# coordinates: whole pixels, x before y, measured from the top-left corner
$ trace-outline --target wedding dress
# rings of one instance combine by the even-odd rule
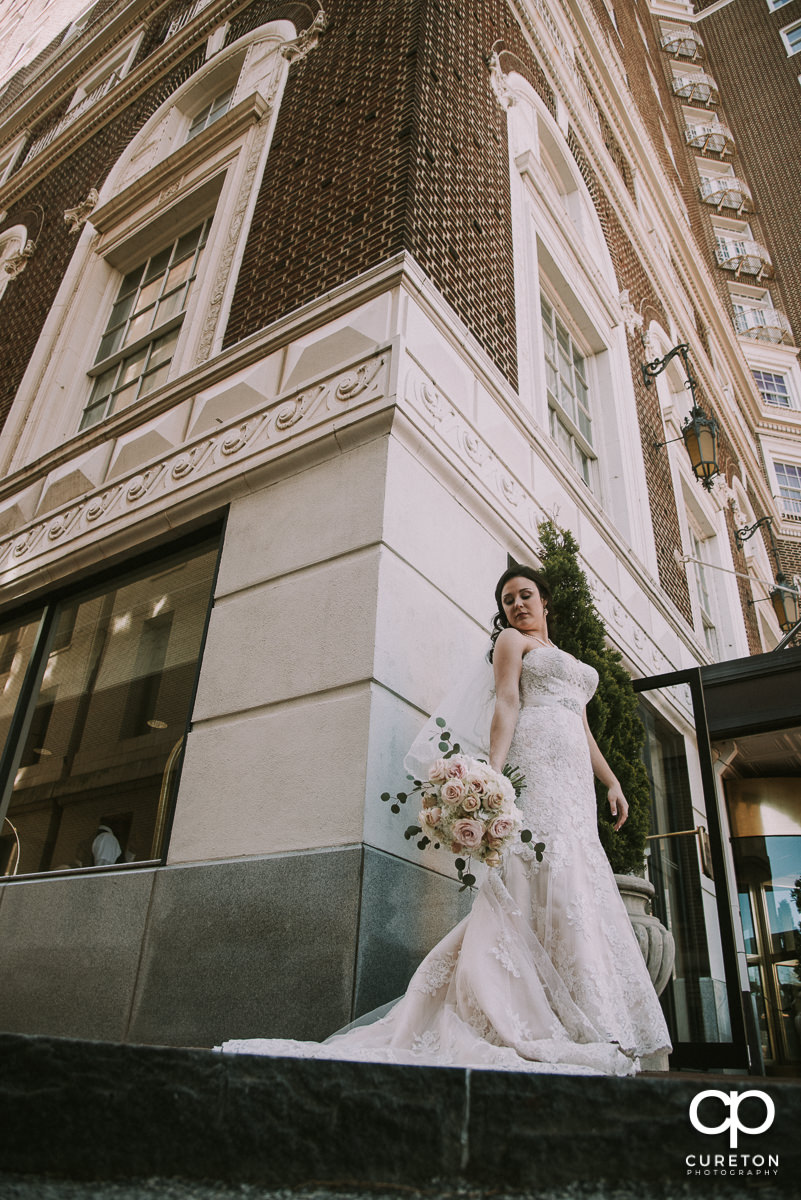
[[[501,867],[488,872],[469,914],[423,959],[404,995],[384,1017],[317,1043],[280,1039],[248,1039],[223,1043],[222,1052],[415,1064],[452,1065],[566,1074],[629,1075],[639,1070],[639,1059],[671,1050],[663,1014],[598,834],[594,782],[582,714],[599,681],[594,669],[551,645],[530,650],[524,657],[520,685],[521,708],[507,761],[523,770],[527,783],[518,802],[533,839],[510,848]],[[534,845],[546,843],[541,863],[537,858]]]

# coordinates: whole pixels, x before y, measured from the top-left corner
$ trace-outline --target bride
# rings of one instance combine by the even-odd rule
[[[490,656],[495,684],[488,747],[489,764],[499,772],[507,761],[525,774],[525,786],[518,802],[533,839],[508,849],[501,867],[489,870],[470,912],[424,959],[403,996],[382,1016],[317,1043],[280,1039],[250,1039],[224,1042],[222,1052],[477,1067],[549,1073],[630,1075],[672,1049],[662,1011],[598,834],[593,773],[606,788],[616,831],[627,820],[628,806],[619,784],[589,731],[585,708],[598,683],[597,671],[557,648],[548,636],[548,585],[537,571],[519,566],[505,572],[496,587],[496,611]],[[540,862],[533,847],[546,843]],[[461,727],[453,730],[464,747]]]

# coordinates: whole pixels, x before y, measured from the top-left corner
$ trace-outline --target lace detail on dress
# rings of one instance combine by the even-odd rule
[[[434,995],[450,981],[456,965],[457,955],[453,954],[438,956],[434,952],[420,965],[409,987],[423,994]]]
[[[517,947],[510,933],[503,932],[496,945],[492,947],[491,953],[511,975],[520,979],[520,971],[516,956]]]

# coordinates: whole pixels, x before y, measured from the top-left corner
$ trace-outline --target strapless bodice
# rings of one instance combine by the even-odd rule
[[[571,655],[554,646],[541,646],[527,652],[523,659],[520,683],[520,699],[522,708],[550,706],[561,706],[580,716],[588,701],[594,693],[598,683],[598,674],[593,667],[576,659]]]

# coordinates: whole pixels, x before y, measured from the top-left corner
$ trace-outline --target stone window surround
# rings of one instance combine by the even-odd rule
[[[67,111],[68,113],[79,104],[109,77],[114,72],[120,80],[129,72],[145,33],[144,27],[136,30],[85,73],[72,96]]]
[[[235,282],[234,264],[238,261],[261,179],[289,64],[278,51],[295,34],[292,23],[278,20],[255,30],[209,62],[166,101],[134,139],[105,182],[98,203],[84,229],[19,390],[0,441],[0,461],[5,469],[16,470],[76,436],[92,380],[86,375],[119,286],[120,274],[156,247],[176,224],[187,231],[200,217],[215,213],[200,284],[190,298],[183,331],[172,361],[171,380],[221,349],[224,322]],[[194,112],[232,71],[237,84],[232,106],[224,116],[188,143],[183,142]],[[46,396],[60,396],[58,414],[45,412]],[[206,321],[196,319],[206,309]]]
[[[592,494],[575,467],[565,481],[581,504],[589,503],[608,521],[610,517],[642,559],[656,570],[650,523],[644,518],[636,496],[645,494],[646,483],[637,429],[636,408],[614,268],[590,194],[566,143],[567,115],[559,109],[556,121],[532,87],[523,77],[514,72],[503,78],[507,89],[510,146],[516,171],[512,171],[513,236],[515,241],[516,297],[521,404],[531,410],[553,450],[554,470],[564,478],[564,457],[550,438],[540,306],[540,278],[547,280],[546,295],[570,328],[580,331],[579,346],[586,352],[591,394],[616,399],[603,414],[594,410],[594,451],[597,457],[597,486]]]

